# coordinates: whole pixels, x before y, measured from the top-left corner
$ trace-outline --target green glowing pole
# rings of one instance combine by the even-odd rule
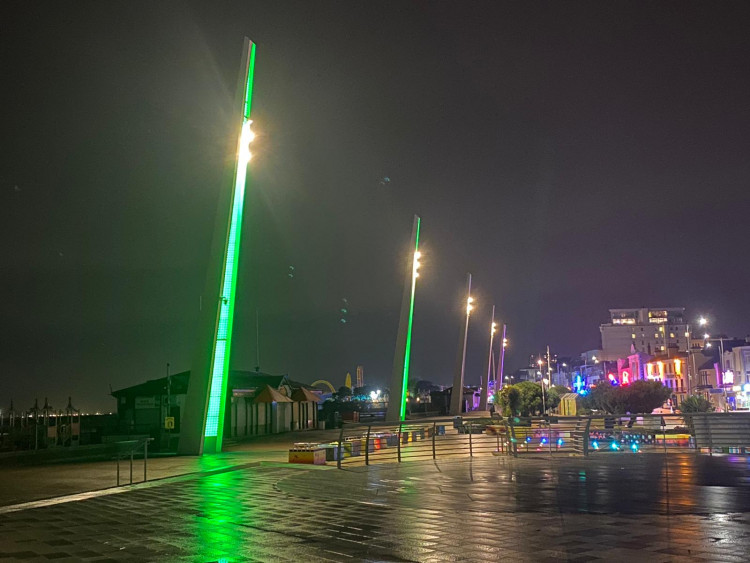
[[[389,404],[385,420],[392,422],[405,420],[408,395],[408,381],[416,283],[418,276],[419,260],[420,256],[419,249],[420,218],[415,214],[414,218],[410,248],[414,248],[407,258],[405,265],[406,271],[399,326],[397,336],[396,345],[389,397]]]
[[[249,59],[243,104],[244,108],[237,152],[237,164],[235,170],[231,220],[224,257],[224,264],[219,319],[217,324],[213,346],[213,359],[210,379],[209,396],[205,427],[204,451],[221,451],[224,421],[225,401],[228,379],[236,288],[247,170],[251,155],[249,148],[254,136],[251,127],[250,113],[252,100],[253,76],[255,57],[255,45],[249,41]]]
[[[251,127],[251,110],[256,46],[245,37],[238,87],[238,135],[236,159],[231,182],[231,191],[222,196],[219,205],[215,235],[204,303],[201,339],[205,344],[210,337],[210,347],[199,345],[192,366],[179,447],[180,453],[191,454],[213,453],[221,451],[230,360],[234,310],[236,297],[239,256],[248,164],[251,157],[249,146],[254,137]]]

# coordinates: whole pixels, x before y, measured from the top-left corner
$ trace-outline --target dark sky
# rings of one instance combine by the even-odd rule
[[[114,409],[109,390],[163,375],[168,361],[175,372],[188,369],[218,195],[225,165],[234,157],[230,117],[243,35],[258,43],[254,116],[257,139],[245,218],[233,368],[252,369],[255,364],[255,309],[260,311],[261,369],[309,382],[322,377],[342,385],[345,374],[363,363],[366,381],[385,386],[390,374],[403,275],[400,269],[415,211],[423,217],[423,264],[417,296],[413,346],[413,376],[449,384],[455,360],[465,272],[472,271],[478,308],[470,332],[467,382],[477,381],[485,360],[490,305],[509,323],[511,369],[549,343],[555,353],[572,354],[598,346],[598,327],[612,307],[678,305],[712,317],[715,330],[742,336],[750,329],[747,246],[750,211],[750,9],[742,2],[249,2],[148,2],[3,2],[0,11],[2,150],[0,154],[0,407],[28,407],[38,395],[61,408],[69,394],[82,409]],[[349,299],[349,323],[339,323],[341,298]]]

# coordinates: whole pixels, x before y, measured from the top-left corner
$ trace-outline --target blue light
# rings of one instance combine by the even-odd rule
[[[581,375],[576,375],[575,379],[573,383],[573,387],[576,393],[583,395],[586,393],[584,380],[583,382]]]
[[[547,442],[547,438],[545,437],[543,437],[540,442],[542,444],[546,444]]]
[[[599,441],[598,443],[595,439],[592,443],[591,441],[591,447],[598,451],[599,448]]]
[[[632,443],[630,447],[633,452],[638,452],[639,448],[638,443],[634,442],[635,443]]]
[[[611,445],[611,449],[615,450],[619,450],[619,444],[618,446],[617,442],[612,442]]]
[[[532,439],[530,436],[527,436],[525,440],[527,442],[525,443],[530,443]]]
[[[558,446],[562,446],[563,444],[564,443],[562,438],[558,438],[557,443]]]

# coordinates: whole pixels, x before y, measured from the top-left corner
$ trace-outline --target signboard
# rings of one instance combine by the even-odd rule
[[[175,428],[175,417],[169,416],[165,417],[164,424],[164,428],[170,430],[171,430]]]
[[[134,401],[134,405],[135,409],[140,409],[155,408],[159,405],[157,405],[156,397],[152,396],[146,397],[135,397]]]

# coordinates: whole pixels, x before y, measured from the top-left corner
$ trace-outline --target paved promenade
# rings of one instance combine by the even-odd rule
[[[746,458],[696,456],[692,454],[611,454],[594,459],[566,458],[511,459],[506,457],[440,462],[414,462],[337,470],[274,463],[215,470],[97,494],[48,502],[37,508],[0,508],[0,559],[50,561],[499,561],[746,561],[750,540],[750,472]]]

